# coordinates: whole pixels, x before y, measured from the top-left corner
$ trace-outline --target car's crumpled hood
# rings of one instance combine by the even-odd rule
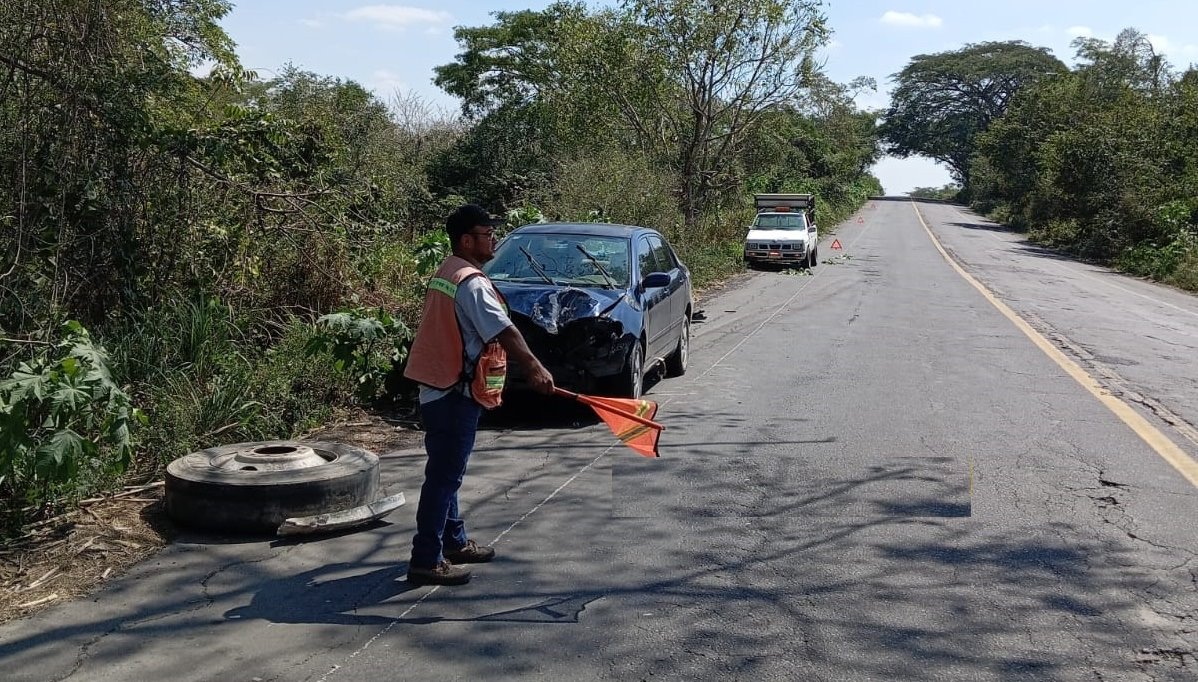
[[[525,316],[551,334],[557,334],[564,325],[579,319],[598,317],[607,313],[625,294],[623,290],[584,289],[573,287],[504,284],[497,282],[497,286],[504,295],[511,311]]]
[[[749,229],[746,241],[769,241],[777,243],[779,242],[806,241],[807,235],[806,230]]]

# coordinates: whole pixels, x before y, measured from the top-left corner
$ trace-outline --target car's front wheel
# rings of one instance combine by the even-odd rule
[[[640,398],[643,390],[644,368],[644,355],[641,343],[637,342],[630,353],[622,373],[616,377],[614,391],[618,397],[635,398]]]
[[[666,373],[668,377],[676,377],[684,375],[687,369],[689,357],[690,326],[691,322],[689,311],[685,316],[683,320],[678,344],[674,352],[666,359]]]

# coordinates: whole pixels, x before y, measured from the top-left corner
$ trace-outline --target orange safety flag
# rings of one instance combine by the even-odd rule
[[[574,393],[555,387],[555,394],[574,399],[592,407],[596,413],[609,427],[619,440],[645,457],[659,457],[658,442],[664,426],[653,421],[658,408],[657,402],[641,399],[625,399],[591,396]]]

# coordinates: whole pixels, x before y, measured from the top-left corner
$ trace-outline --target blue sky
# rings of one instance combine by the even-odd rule
[[[1191,0],[1005,0],[997,2],[962,2],[958,0],[828,0],[824,6],[835,37],[823,53],[827,74],[842,82],[860,75],[878,79],[878,93],[865,93],[857,100],[862,107],[885,107],[890,75],[902,69],[913,55],[955,49],[969,42],[1018,39],[1051,49],[1056,56],[1072,64],[1071,39],[1080,35],[1111,39],[1122,28],[1134,27],[1148,34],[1153,43],[1176,67],[1198,62],[1198,3]],[[432,84],[432,67],[452,61],[457,50],[452,27],[492,24],[491,11],[545,8],[550,0],[461,0],[384,2],[375,0],[237,0],[222,24],[236,42],[243,64],[266,78],[287,62],[319,74],[354,79],[387,98],[397,89],[415,93],[448,109],[456,109],[456,102]],[[927,159],[884,159],[873,169],[888,193],[903,193],[917,186],[942,185],[948,181],[947,170]]]

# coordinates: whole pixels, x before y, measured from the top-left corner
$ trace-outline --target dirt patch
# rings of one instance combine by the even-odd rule
[[[338,442],[364,448],[377,454],[421,445],[423,437],[413,410],[412,412],[389,412],[384,414],[361,412],[343,420],[324,426],[302,435],[302,439]]]
[[[162,507],[162,485],[127,489],[115,496],[82,504],[77,509],[33,527],[22,537],[6,544],[0,552],[0,622],[4,622],[89,593],[168,543],[174,531]]]
[[[162,502],[163,488],[160,482],[127,488],[107,497],[85,501],[71,512],[28,526],[23,535],[5,543],[0,552],[0,623],[27,616],[57,604],[89,594],[168,544],[176,534],[176,528],[166,515]],[[340,442],[364,448],[377,454],[421,445],[422,437],[412,415],[392,412],[384,414],[359,411],[342,420],[304,434],[303,439]]]

